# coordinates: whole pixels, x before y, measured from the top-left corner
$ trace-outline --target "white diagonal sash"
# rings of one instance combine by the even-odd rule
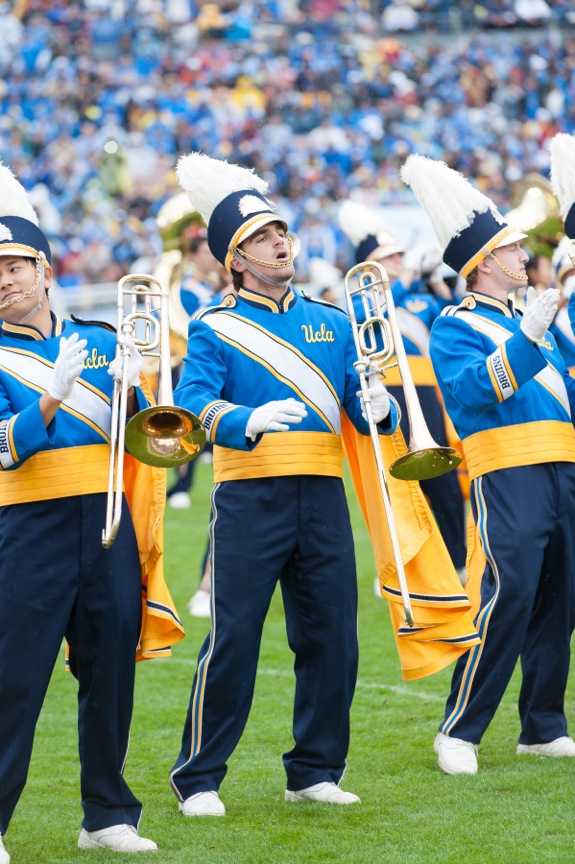
[[[229,312],[221,312],[204,317],[202,321],[220,335],[237,343],[240,349],[245,349],[257,361],[270,367],[272,371],[281,370],[278,376],[292,384],[303,396],[309,404],[316,407],[327,419],[338,434],[340,430],[340,404],[329,384],[319,371],[291,346],[279,340],[274,336],[248,321]]]
[[[569,317],[568,311],[565,307],[558,311],[554,320],[554,323],[561,332],[564,337],[572,343],[575,343],[575,336],[572,329]]]
[[[422,356],[429,357],[429,345],[430,337],[429,330],[423,322],[412,313],[399,306],[396,310],[397,319],[402,335],[410,339],[418,347],[421,352]]]
[[[25,383],[40,391],[44,391],[48,388],[53,370],[55,365],[29,352],[18,351],[0,347],[0,365],[7,373],[19,378]],[[109,440],[111,420],[111,407],[106,398],[88,387],[80,379],[75,382],[71,397],[64,399],[62,404],[98,428],[105,438]]]
[[[500,325],[492,322],[476,314],[464,311],[456,313],[458,318],[462,318],[475,329],[485,334],[499,347],[505,343],[513,334]],[[548,391],[550,391],[561,402],[569,417],[571,416],[570,404],[565,384],[561,375],[548,363],[545,368],[533,378]]]

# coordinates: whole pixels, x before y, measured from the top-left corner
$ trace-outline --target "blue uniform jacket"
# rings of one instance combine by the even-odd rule
[[[180,300],[186,312],[190,317],[194,315],[201,309],[213,303],[214,297],[214,286],[191,275],[185,275],[180,286]]]
[[[340,413],[343,408],[358,432],[369,435],[369,428],[361,413],[358,376],[353,364],[357,358],[350,321],[340,308],[296,294],[290,287],[278,303],[263,295],[243,289],[219,306],[206,309],[190,322],[187,354],[182,375],[174,395],[176,403],[190,410],[202,419],[209,439],[214,443],[214,470],[216,480],[306,473],[340,476],[342,458]],[[287,432],[268,432],[253,442],[244,435],[248,419],[255,408],[269,402],[290,397],[305,403],[309,415]],[[390,414],[379,428],[389,434],[397,427],[397,410],[393,400]]]
[[[571,306],[567,307],[563,306],[558,312],[552,324],[549,329],[553,335],[563,358],[572,375],[575,370],[575,336],[572,325],[572,317],[575,312],[575,306],[573,306],[573,312],[571,312]]]
[[[108,367],[116,352],[116,334],[108,325],[74,320],[61,320],[53,314],[52,334],[45,339],[35,327],[2,323],[0,330],[0,504],[68,496],[85,492],[106,491],[107,483],[113,379],[108,373]],[[39,399],[47,388],[58,353],[61,335],[68,337],[75,332],[87,340],[87,355],[82,372],[69,399],[64,400],[51,423],[46,429],[39,407]],[[144,408],[148,404],[143,393],[136,389],[139,406]],[[7,474],[14,471],[19,475],[8,478]]]
[[[457,306],[448,307],[434,323],[431,331],[430,352],[434,368],[447,410],[462,441],[471,478],[498,468],[554,461],[575,461],[575,435],[572,418],[575,407],[575,380],[571,378],[553,337],[548,331],[542,341],[533,345],[520,330],[521,317],[512,306],[479,293],[471,293]]]
[[[406,355],[429,357],[429,339],[431,327],[436,318],[440,315],[442,307],[434,295],[428,292],[422,280],[418,279],[413,281],[407,289],[400,280],[396,280],[391,287],[398,318],[398,323],[402,334]]]

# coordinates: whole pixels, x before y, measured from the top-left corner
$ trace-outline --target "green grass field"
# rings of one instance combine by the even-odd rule
[[[140,831],[157,841],[160,852],[143,857],[161,864],[275,864],[345,862],[352,864],[561,864],[575,861],[575,761],[516,757],[518,676],[513,681],[481,746],[479,774],[475,777],[448,777],[438,770],[432,745],[449,685],[451,669],[417,682],[402,682],[386,602],[374,596],[372,549],[351,492],[350,496],[360,583],[359,625],[361,660],[352,720],[352,742],[343,787],[361,795],[362,805],[342,808],[310,804],[294,805],[283,802],[285,781],[280,753],[290,748],[293,689],[292,660],[286,642],[281,602],[277,593],[266,624],[253,710],[245,733],[229,764],[229,772],[220,791],[229,815],[222,819],[184,819],[166,779],[177,752],[198,650],[209,626],[205,619],[190,619],[185,605],[195,589],[207,531],[212,466],[202,462],[197,467],[192,510],[166,512],[166,570],[171,590],[188,632],[172,658],[138,664],[136,704],[126,778],[145,806]],[[5,841],[14,864],[69,864],[83,860],[108,864],[123,857],[103,850],[83,851],[76,846],[82,815],[79,797],[79,766],[77,754],[75,681],[61,665],[55,670],[38,729],[29,780]],[[571,680],[566,705],[572,733],[575,728],[575,689]]]

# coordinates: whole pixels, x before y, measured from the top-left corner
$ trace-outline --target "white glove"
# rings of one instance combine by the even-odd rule
[[[520,326],[523,332],[530,341],[536,342],[543,338],[557,311],[560,294],[559,289],[548,289],[539,294],[534,287],[530,286],[527,292],[525,307]]]
[[[79,339],[77,333],[73,333],[69,338],[61,337],[59,345],[59,353],[55,363],[51,378],[46,389],[49,395],[56,400],[61,401],[71,396],[74,384],[83,369],[83,365],[88,353],[85,349],[87,339]]]
[[[429,275],[442,264],[442,253],[440,249],[434,245],[425,243],[418,245],[405,254],[403,260],[403,269],[414,271],[417,277]]]
[[[290,397],[284,400],[272,401],[255,409],[249,417],[245,434],[254,442],[260,433],[268,431],[289,431],[289,424],[299,424],[303,418],[307,416],[307,411],[303,403]]]
[[[371,411],[372,417],[375,423],[379,423],[388,416],[390,409],[390,398],[386,388],[379,378],[377,372],[370,372],[368,376],[368,395],[370,399]],[[360,389],[356,395],[359,396],[364,420],[368,420],[363,393]]]
[[[128,387],[134,387],[139,386],[140,380],[140,374],[142,370],[144,361],[143,357],[131,337],[125,336],[125,343],[129,351],[128,372]],[[115,380],[121,380],[123,368],[123,360],[120,346],[118,346],[117,352],[115,358],[109,363],[108,373],[113,376]]]

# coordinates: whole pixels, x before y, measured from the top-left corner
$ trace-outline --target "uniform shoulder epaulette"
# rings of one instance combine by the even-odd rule
[[[318,298],[308,294],[305,291],[301,290],[299,295],[305,300],[323,305],[335,310],[347,316],[347,312],[338,305],[322,299],[323,298]]]
[[[114,326],[107,322],[96,320],[87,320],[81,319],[76,316],[72,314],[70,317],[72,321],[76,324],[81,325],[90,325],[99,326],[110,331],[111,332],[116,333],[116,329]]]
[[[462,311],[466,311],[475,308],[477,304],[475,298],[471,296],[464,297],[458,305],[451,305],[444,308],[441,312],[441,316],[453,316]]]
[[[233,294],[228,294],[219,305],[201,307],[192,317],[192,320],[201,320],[205,315],[224,310],[234,308],[237,304],[237,297]]]

